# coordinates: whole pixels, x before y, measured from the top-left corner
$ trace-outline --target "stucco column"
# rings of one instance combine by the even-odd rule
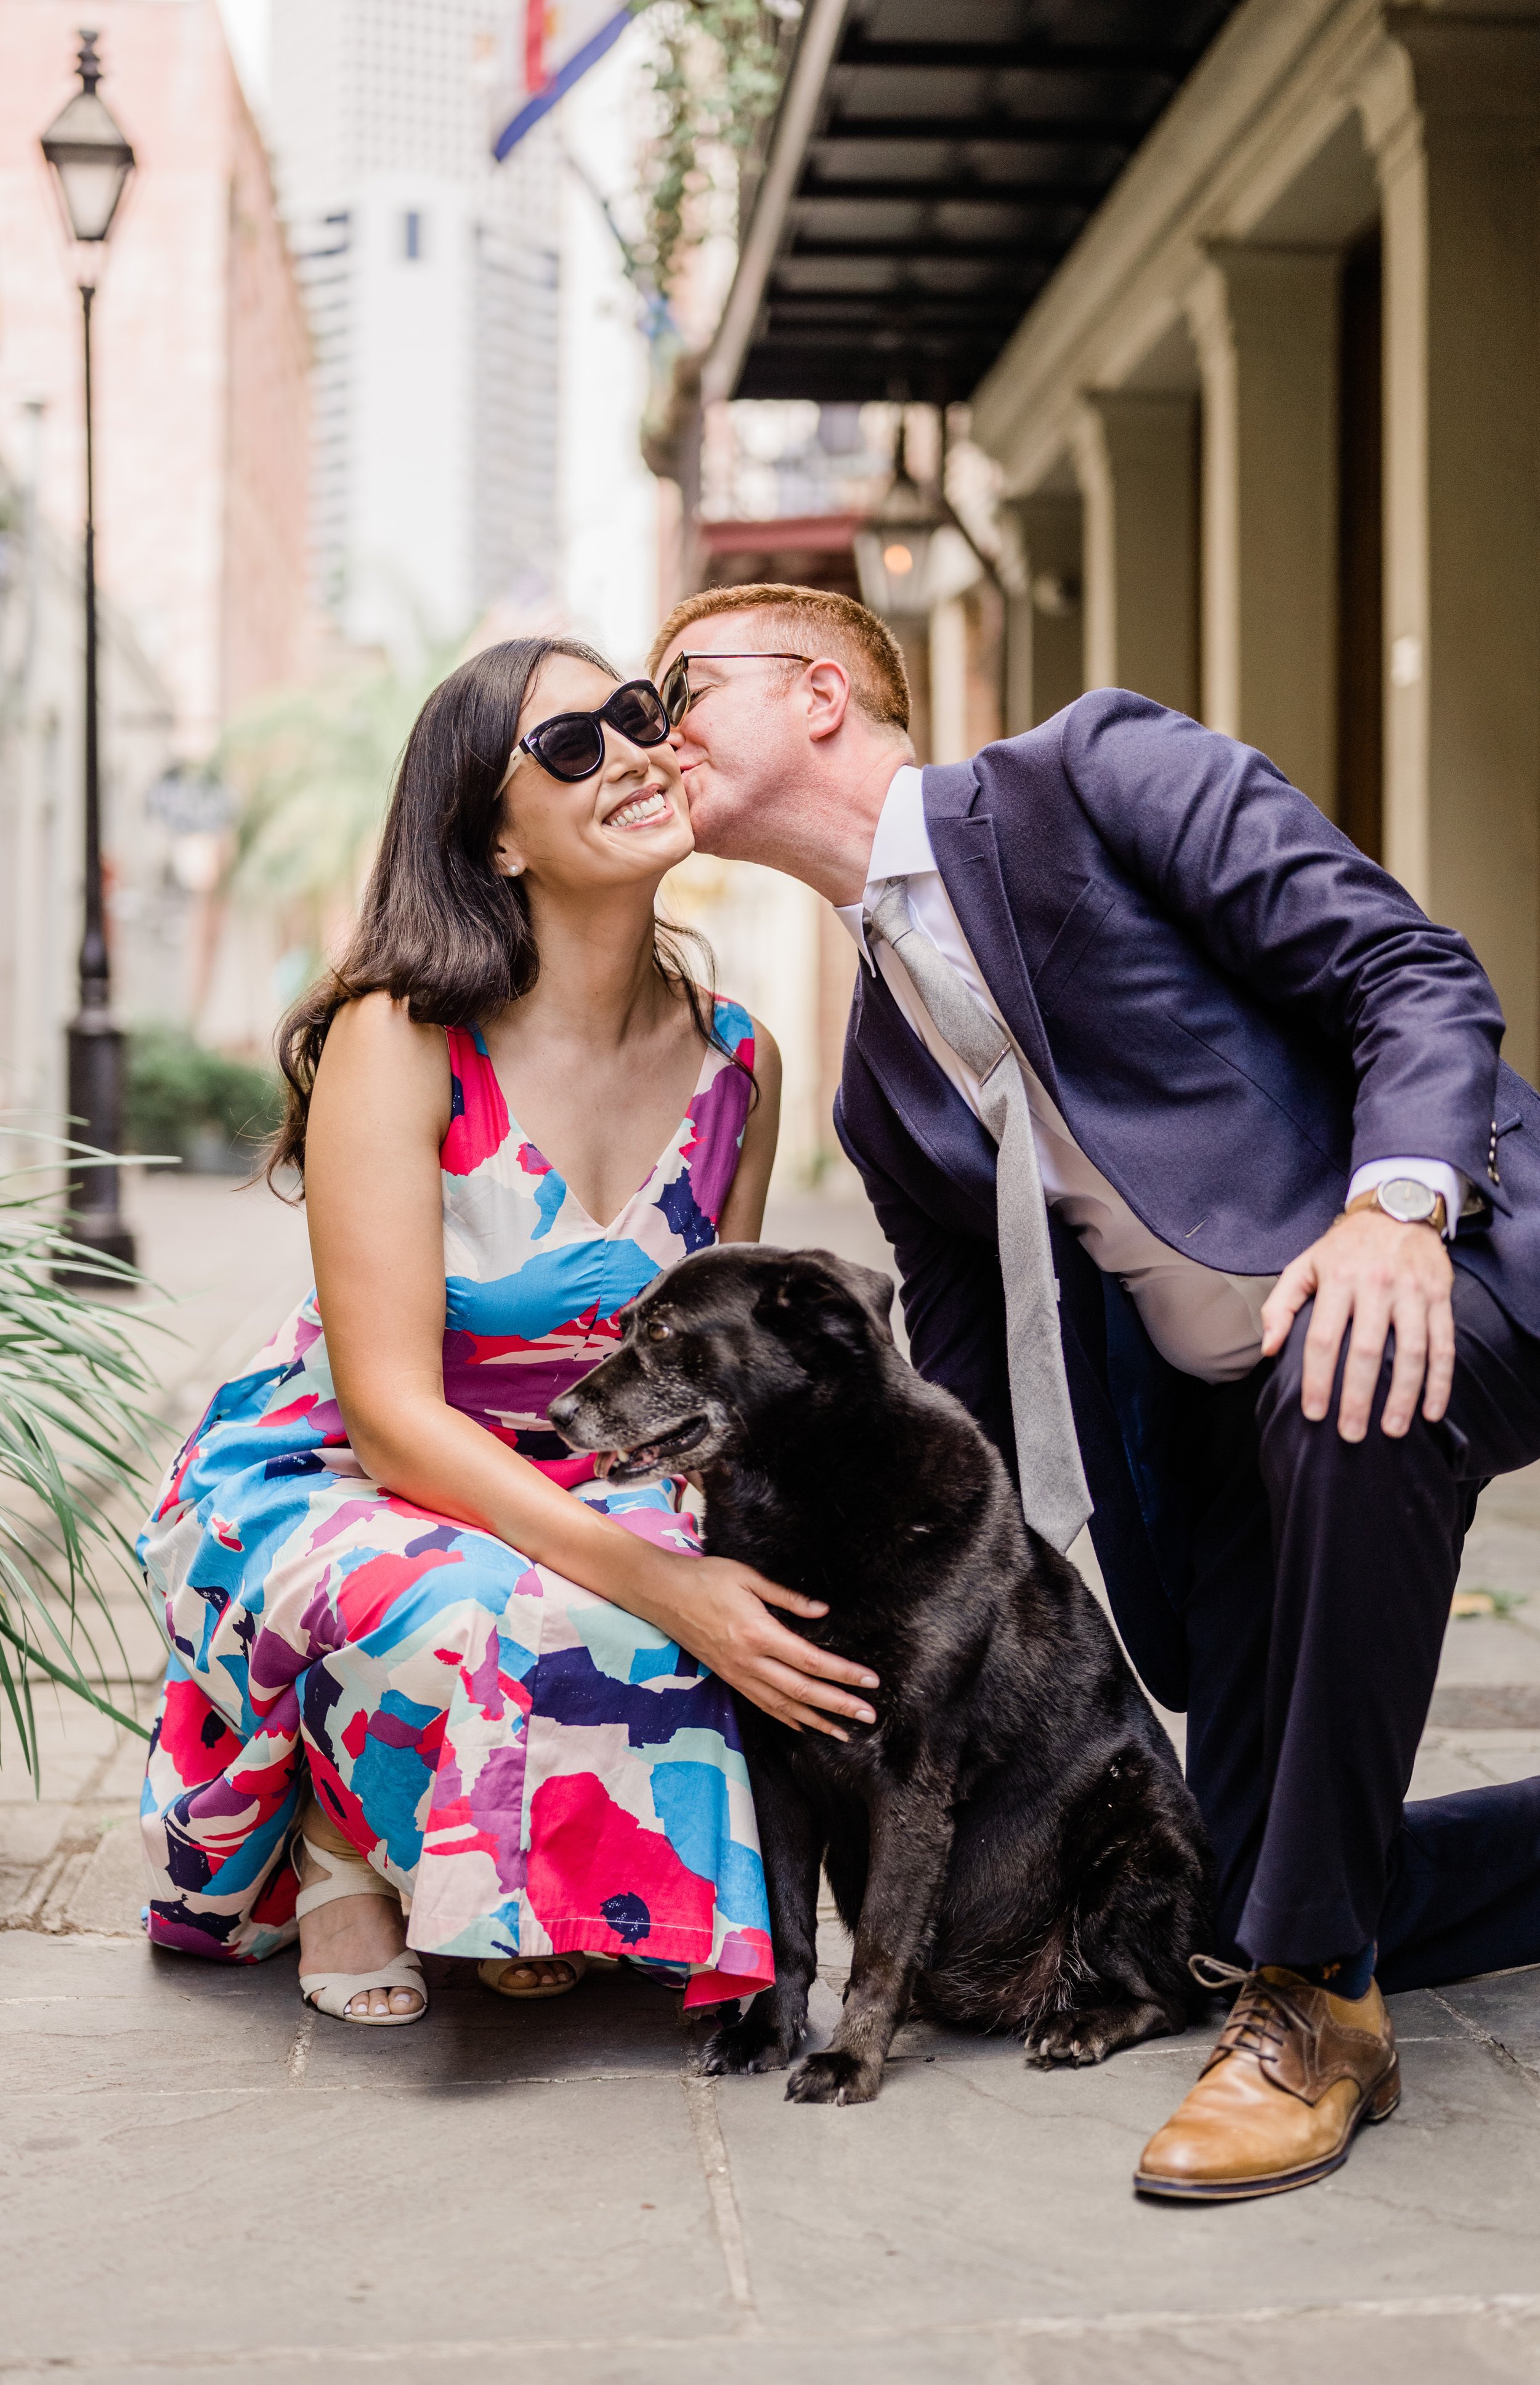
[[[1393,9],[1393,35],[1358,96],[1383,190],[1384,276],[1385,761],[1383,846],[1386,864],[1433,915],[1461,929],[1494,979],[1509,1021],[1507,1056],[1533,1079],[1540,1058],[1540,277],[1537,268],[1537,148],[1540,144],[1540,21],[1482,22]]]
[[[1035,494],[1007,500],[1019,530],[1025,592],[1009,599],[1007,623],[1006,733],[1015,735],[1050,718],[1084,691],[1082,585],[1082,506],[1078,497],[1051,494]]]
[[[1331,816],[1335,808],[1336,747],[1338,258],[1334,253],[1222,244],[1213,247],[1188,306],[1203,381],[1203,705],[1206,722],[1260,748]]]
[[[966,609],[961,594],[953,594],[934,605],[929,618],[930,672],[931,761],[941,765],[966,760],[970,753],[968,718],[968,636]]]
[[[1189,714],[1198,709],[1196,440],[1195,403],[1183,394],[1091,393],[1077,410],[1073,456],[1084,508],[1084,668],[1087,686],[1122,685]]]

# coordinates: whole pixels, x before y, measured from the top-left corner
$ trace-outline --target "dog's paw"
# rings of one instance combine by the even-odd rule
[[[1026,2037],[1026,2059],[1038,2068],[1048,2069],[1059,2067],[1090,2067],[1106,2059],[1113,2051],[1148,2032],[1139,2028],[1134,2012],[1115,2007],[1059,2016],[1049,2021],[1038,2024]]]
[[[1078,2031],[1072,2019],[1057,2023],[1029,2038],[1026,2043],[1026,2057],[1031,2066],[1045,2070],[1062,2067],[1088,2067],[1103,2060],[1110,2049],[1098,2043],[1094,2033]]]
[[[871,2068],[854,2054],[831,2049],[810,2056],[799,2065],[787,2084],[785,2099],[801,2103],[850,2104],[873,2100],[881,2086],[881,2066]]]
[[[707,2042],[700,2058],[701,2074],[707,2076],[748,2075],[785,2069],[791,2054],[773,2038],[767,2040],[762,2031],[736,2023],[717,2029]]]

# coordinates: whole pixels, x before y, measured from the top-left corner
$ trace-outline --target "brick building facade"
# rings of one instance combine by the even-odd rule
[[[201,764],[232,711],[300,670],[307,643],[308,334],[259,136],[233,69],[215,0],[117,0],[99,20],[104,96],[137,157],[104,260],[94,310],[95,469],[103,656],[104,839],[117,999],[126,1018],[193,1018],[205,989],[213,937],[207,869],[193,868],[153,790],[169,762]],[[10,492],[6,700],[0,719],[0,1104],[45,1117],[59,1105],[63,1025],[71,1010],[81,896],[80,656],[79,560],[84,487],[81,319],[73,259],[38,138],[73,90],[80,12],[67,0],[0,0],[0,487]]]

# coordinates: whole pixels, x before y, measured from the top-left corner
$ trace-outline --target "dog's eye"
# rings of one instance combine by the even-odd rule
[[[646,1336],[649,1341],[656,1343],[670,1338],[671,1329],[660,1320],[656,1319],[649,1321],[645,1329]]]

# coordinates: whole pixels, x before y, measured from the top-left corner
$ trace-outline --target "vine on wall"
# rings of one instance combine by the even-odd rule
[[[690,247],[701,237],[713,179],[706,153],[714,148],[727,152],[740,169],[773,113],[782,86],[801,0],[632,0],[636,14],[647,8],[657,34],[651,76],[659,105],[660,123],[646,154],[643,172],[645,220],[642,261],[658,293],[667,298],[678,280]]]

